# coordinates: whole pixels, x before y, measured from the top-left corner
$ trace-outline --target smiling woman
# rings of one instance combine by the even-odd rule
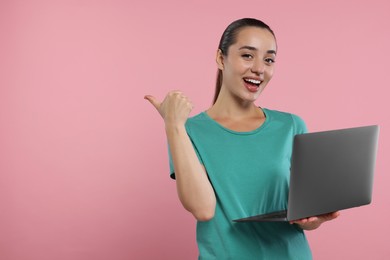
[[[246,26],[246,28],[242,28],[237,34],[235,41],[229,47],[225,52],[220,47],[217,53],[218,77],[222,77],[221,86],[216,86],[216,97],[215,104],[218,108],[220,102],[230,95],[228,92],[234,93],[242,97],[243,101],[247,99],[246,105],[256,100],[273,76],[274,67],[274,63],[276,55],[276,41],[274,35],[267,29],[260,27],[250,26]],[[239,88],[244,83],[246,90]]]
[[[272,38],[276,45],[276,40],[274,33],[269,26],[261,21],[253,19],[242,19],[232,23],[227,27],[222,36],[218,48],[218,55],[227,56],[229,47],[234,44],[235,44],[238,38],[237,35],[242,27],[249,27],[249,29],[255,28],[264,30],[268,33],[272,34]],[[241,57],[248,59],[248,60],[253,59],[254,56],[249,52],[259,51],[256,47],[244,45],[239,48],[240,51],[247,51],[250,53],[243,53]],[[218,69],[215,93],[214,98],[214,104],[218,97],[221,88],[222,80],[222,70]],[[275,45],[275,50],[268,50],[269,54],[274,54],[272,58],[267,61],[273,64],[276,54],[276,47]]]
[[[282,222],[274,223],[237,223],[232,220],[248,216],[286,209],[288,191],[292,145],[294,136],[307,131],[304,121],[297,115],[259,107],[254,104],[273,76],[277,47],[274,33],[266,24],[256,19],[244,18],[229,25],[223,34],[216,55],[218,71],[214,104],[208,110],[188,119],[189,114],[193,107],[191,101],[181,91],[171,91],[161,103],[152,96],[145,96],[159,112],[164,119],[170,154],[171,177],[176,180],[178,194],[184,208],[191,212],[197,220],[197,240],[200,259],[312,259],[312,254],[303,231],[318,228],[323,222],[336,218],[338,213],[294,221],[293,223]]]

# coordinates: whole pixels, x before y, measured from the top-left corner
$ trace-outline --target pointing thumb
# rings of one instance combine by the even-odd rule
[[[149,101],[158,111],[161,103],[153,96],[151,95],[147,95],[143,98]]]

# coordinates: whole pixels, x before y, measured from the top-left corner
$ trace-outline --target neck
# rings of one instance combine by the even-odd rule
[[[220,95],[215,103],[207,112],[208,114],[214,118],[229,118],[234,119],[234,118],[238,119],[248,117],[254,117],[263,116],[262,112],[253,102],[240,100]]]

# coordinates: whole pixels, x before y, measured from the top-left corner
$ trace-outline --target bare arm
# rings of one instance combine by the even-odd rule
[[[202,221],[210,220],[214,215],[216,200],[214,191],[209,181],[205,170],[199,161],[185,127],[185,123],[192,108],[191,102],[181,92],[175,91],[169,92],[162,103],[158,102],[153,96],[145,96],[158,111],[164,119],[166,132],[175,171],[177,191],[180,200],[185,209],[191,212],[197,220]]]

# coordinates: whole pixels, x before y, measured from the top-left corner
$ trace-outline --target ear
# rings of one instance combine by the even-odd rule
[[[222,70],[224,69],[224,56],[221,50],[222,49],[218,49],[216,55],[216,62],[217,64],[219,69]]]

